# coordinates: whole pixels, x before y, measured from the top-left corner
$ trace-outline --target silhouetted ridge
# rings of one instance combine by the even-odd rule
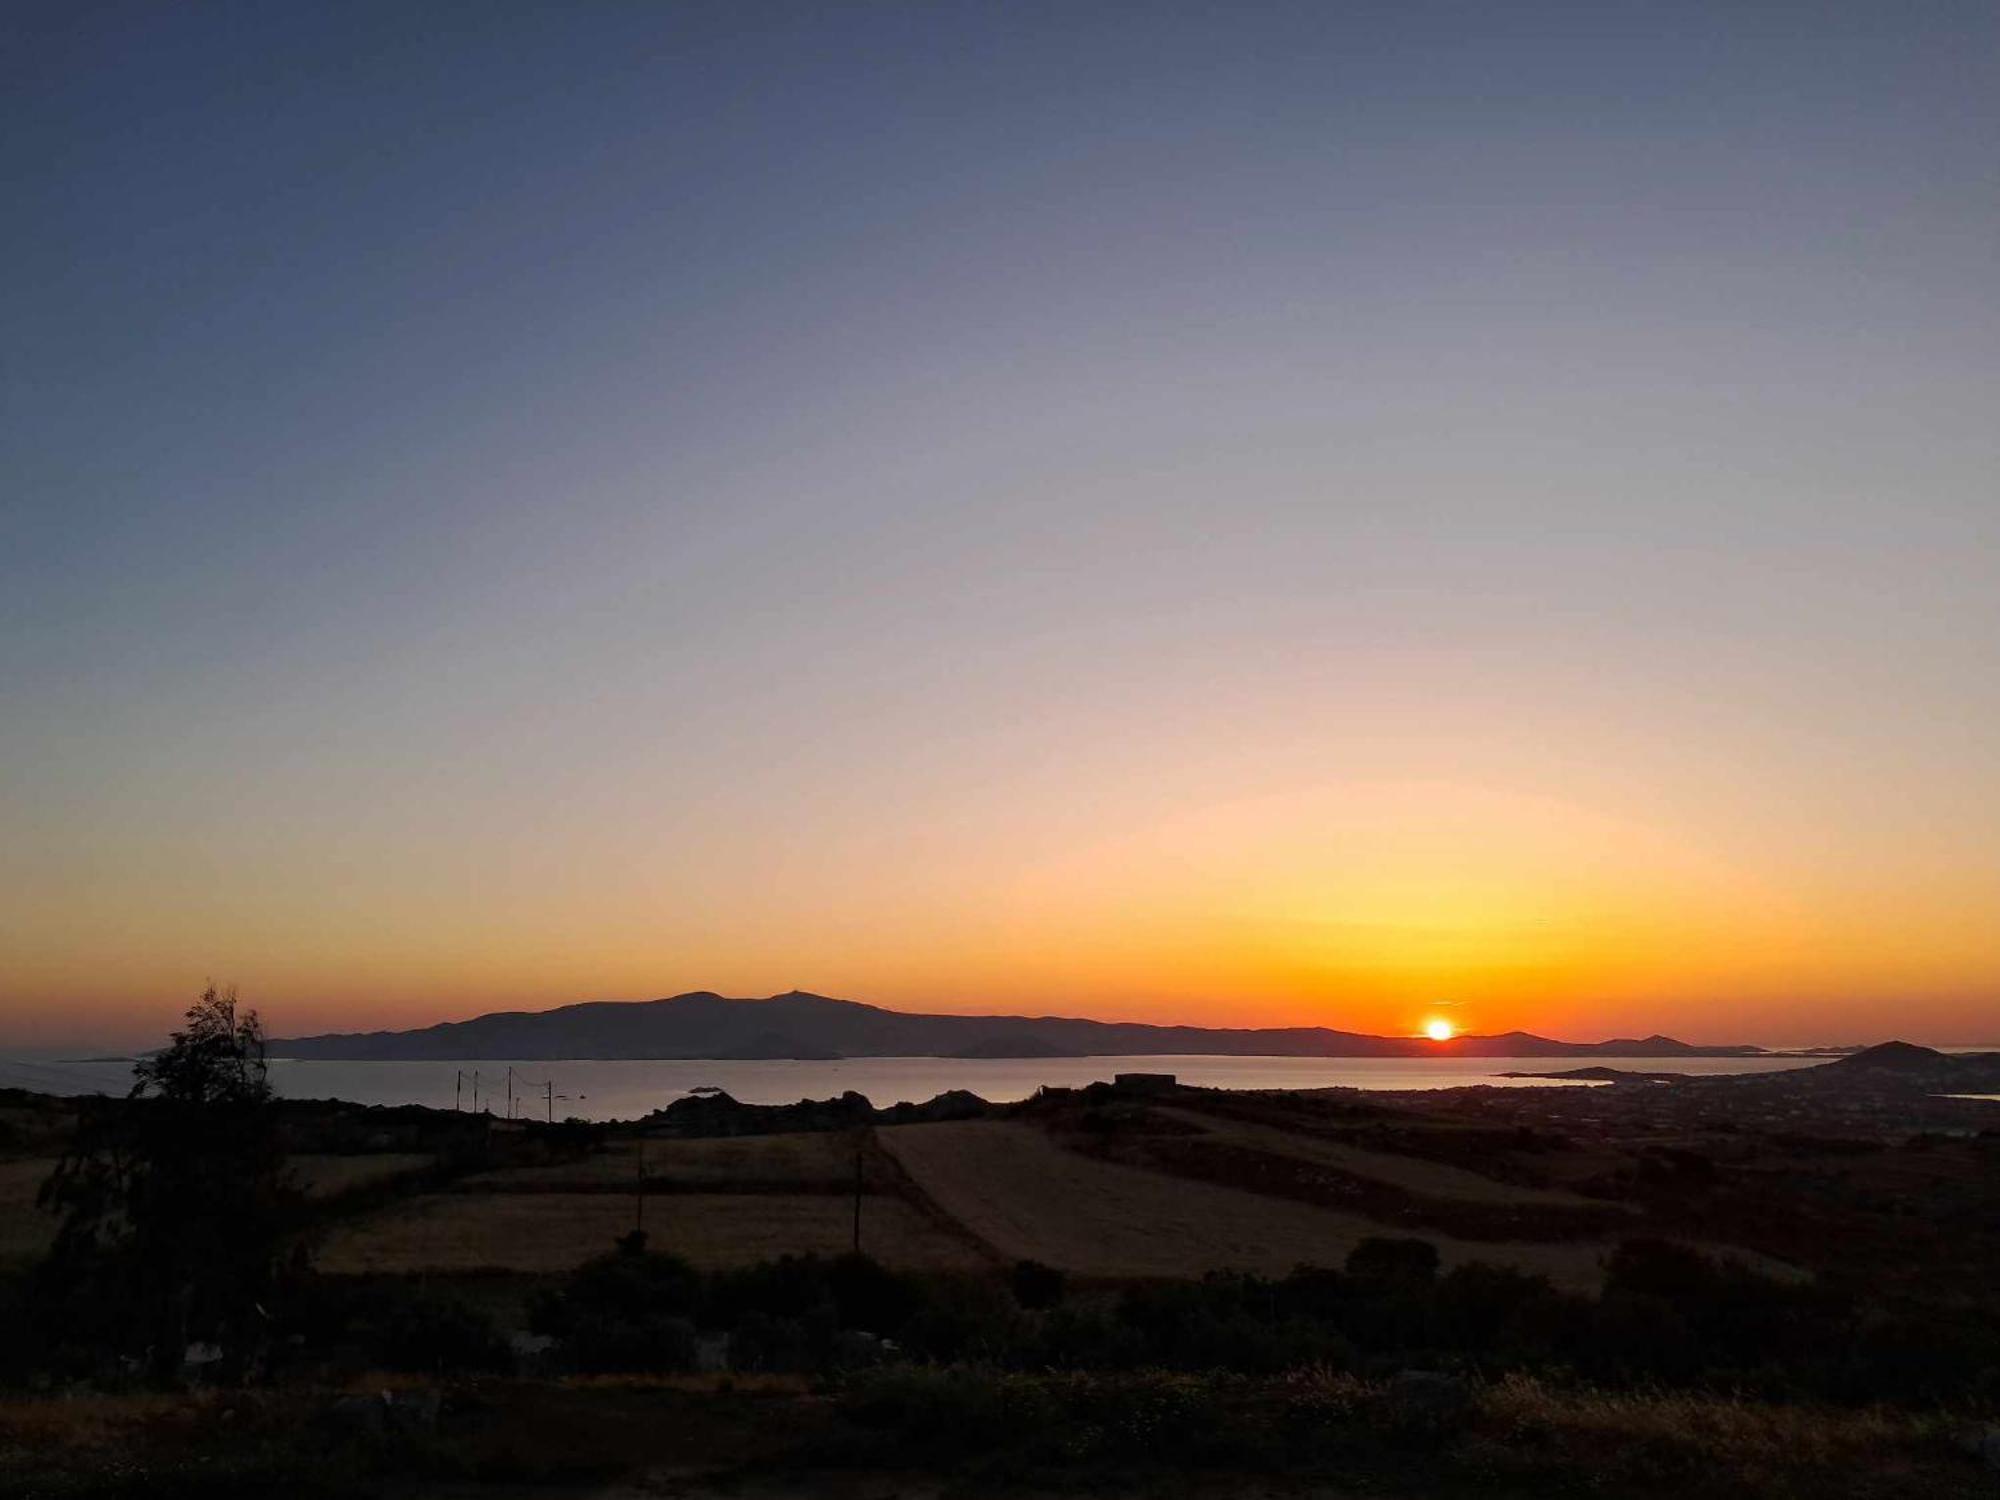
[[[1571,1043],[1515,1031],[1496,1036],[1461,1036],[1440,1044],[1424,1038],[1375,1036],[1320,1027],[1237,1029],[1100,1021],[1080,1018],[906,1013],[796,990],[762,999],[732,999],[707,991],[640,1002],[584,1002],[540,1012],[503,1012],[406,1031],[327,1035],[270,1042],[272,1056],[332,1060],[455,1060],[836,1058],[902,1056],[1006,1058],[1189,1054],[1312,1057],[1512,1057],[1758,1055],[1758,1047],[1698,1047],[1660,1036],[1644,1042]]]
[[[1948,1056],[1934,1049],[1897,1040],[1892,1040],[1862,1050],[1840,1059],[1828,1066],[1853,1069],[1909,1071],[1932,1071],[1949,1061]]]

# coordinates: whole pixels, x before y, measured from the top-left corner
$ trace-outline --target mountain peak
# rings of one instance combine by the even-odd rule
[[[1931,1067],[1945,1060],[1946,1055],[1934,1049],[1898,1040],[1893,1040],[1869,1047],[1838,1060],[1837,1066],[1883,1070],[1911,1070]]]

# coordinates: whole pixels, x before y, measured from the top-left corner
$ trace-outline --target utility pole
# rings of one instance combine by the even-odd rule
[[[857,1257],[861,1252],[861,1224],[863,1177],[863,1135],[857,1131],[854,1141],[854,1188],[852,1230],[852,1250]]]
[[[514,1068],[510,1065],[507,1071],[507,1118],[511,1120],[514,1116],[514,1097],[513,1080]]]
[[[545,1083],[546,1116],[548,1123],[552,1124],[553,1118],[553,1081],[551,1079]]]
[[[480,1104],[479,1100],[481,1077],[479,1070],[475,1070],[473,1082],[473,1111],[477,1114],[480,1110]]]
[[[462,1109],[463,1080],[463,1069],[456,1070],[455,1080],[454,1111],[459,1113]]]

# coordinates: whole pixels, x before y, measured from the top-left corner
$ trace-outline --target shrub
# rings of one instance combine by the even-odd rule
[[[424,1293],[388,1299],[366,1328],[363,1343],[373,1362],[394,1370],[437,1373],[493,1372],[508,1368],[511,1353],[492,1319],[483,1310],[455,1298]]]
[[[1409,1289],[1427,1286],[1436,1279],[1440,1262],[1438,1251],[1431,1242],[1416,1238],[1368,1237],[1359,1242],[1346,1258],[1345,1268],[1349,1278],[1369,1286]]]
[[[692,1368],[696,1349],[693,1316],[701,1301],[702,1283],[699,1271],[678,1256],[626,1248],[579,1266],[560,1290],[540,1295],[530,1311],[533,1330],[559,1339],[569,1360],[579,1369],[594,1371],[674,1371]]]
[[[1044,1310],[1060,1305],[1065,1294],[1066,1278],[1062,1271],[1037,1261],[1025,1259],[1017,1262],[1010,1275],[1010,1285],[1016,1300],[1022,1307],[1031,1310]]]

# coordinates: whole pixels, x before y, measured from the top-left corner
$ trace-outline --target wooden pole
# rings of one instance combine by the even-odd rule
[[[853,1218],[852,1223],[852,1251],[858,1256],[861,1252],[861,1222],[863,1179],[863,1138],[858,1133],[855,1138]]]

